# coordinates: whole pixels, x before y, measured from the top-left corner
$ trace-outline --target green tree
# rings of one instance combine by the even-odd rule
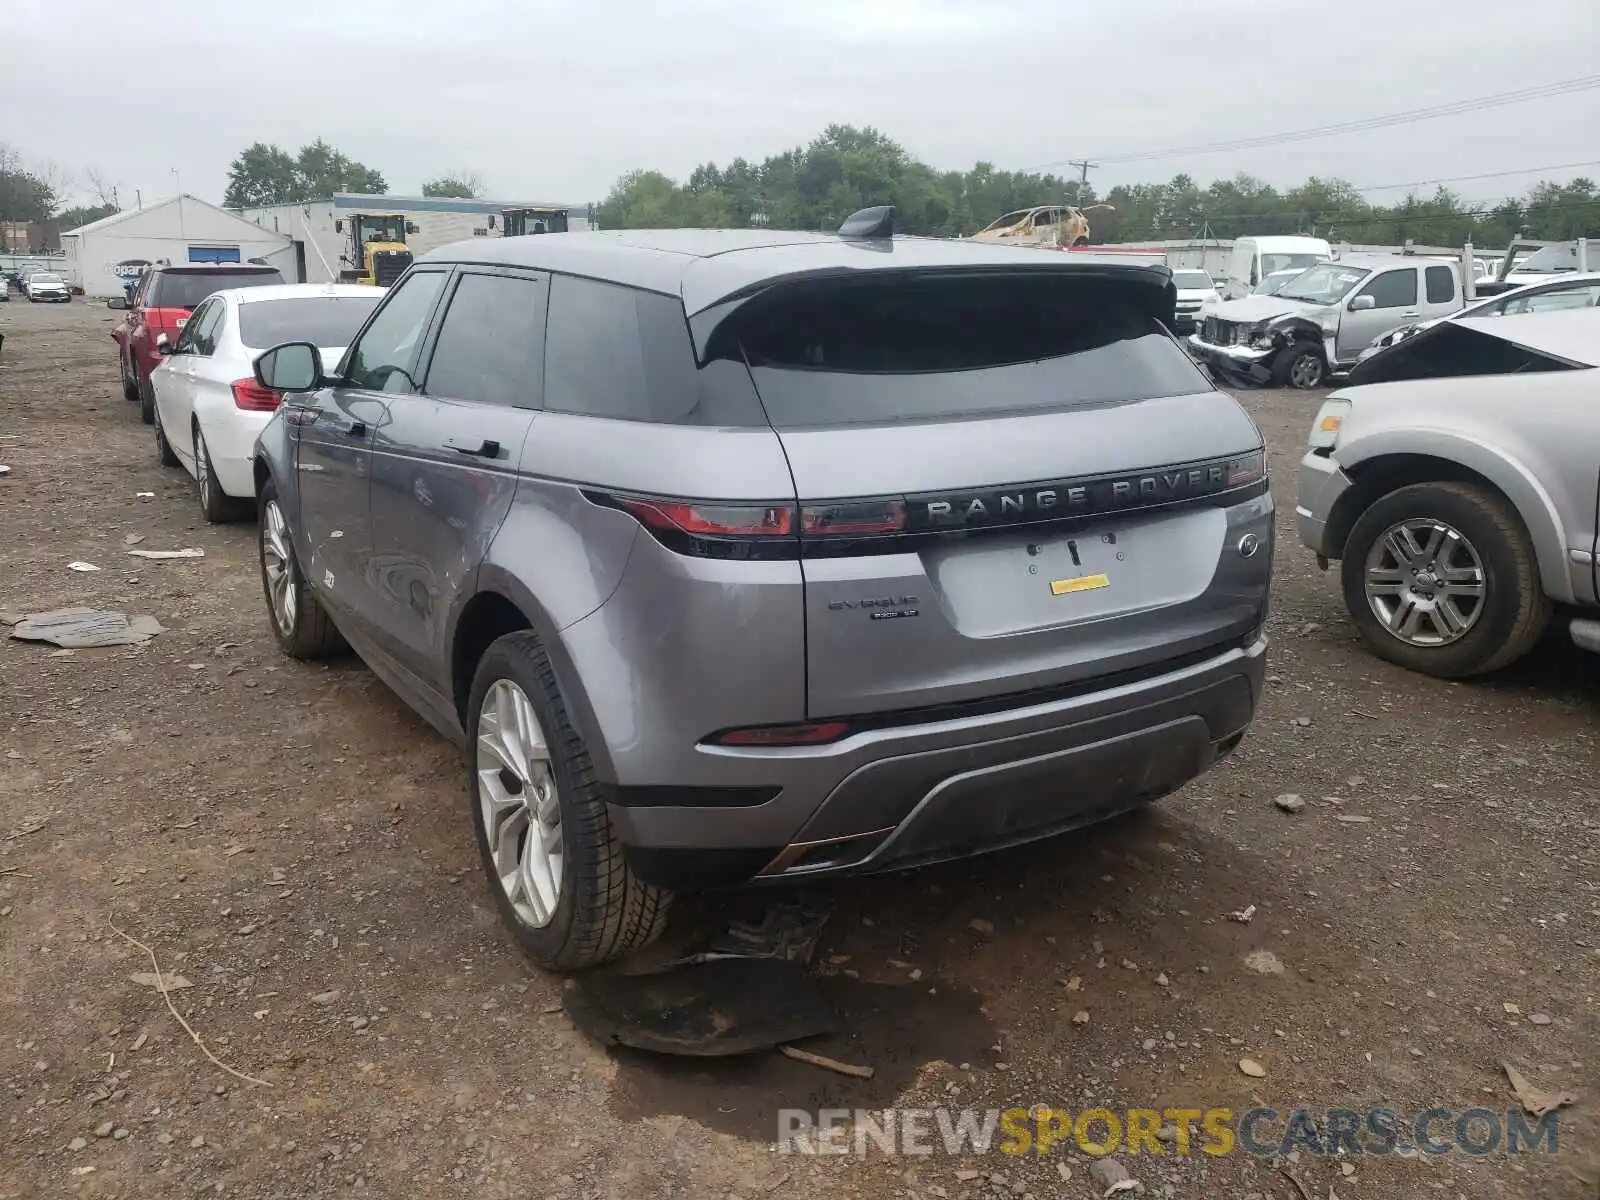
[[[0,220],[30,222],[47,220],[56,210],[59,202],[55,188],[38,172],[27,169],[20,154],[10,146],[0,142]]]
[[[422,195],[429,197],[482,198],[487,190],[482,176],[474,171],[463,170],[450,172],[422,184]]]
[[[380,172],[347,157],[319,138],[292,156],[276,144],[254,143],[239,154],[230,165],[228,183],[223,202],[226,207],[243,208],[327,198],[338,192],[385,194],[388,186]]]
[[[683,191],[661,172],[640,170],[621,176],[601,205],[600,222],[602,228],[666,228],[684,224]]]
[[[382,194],[387,192],[387,184],[379,172],[345,156],[320,139],[301,148],[296,158],[295,173],[307,195],[296,199],[326,198],[336,192]]]
[[[69,232],[119,211],[115,205],[107,203],[87,206],[74,206],[63,210],[57,217],[62,232]]]
[[[235,158],[230,166],[228,183],[223,202],[226,207],[235,208],[259,207],[307,198],[302,193],[294,158],[277,146],[258,142],[248,147]]]
[[[897,227],[905,232],[945,237],[969,235],[1008,212],[1043,204],[1097,202],[1096,192],[1053,174],[1005,171],[982,161],[965,171],[935,171],[878,130],[835,124],[805,146],[782,151],[758,163],[739,158],[726,165],[700,164],[681,185],[658,171],[634,171],[617,180],[599,215],[605,228],[733,225],[832,230],[856,208],[889,203],[897,207]],[[1482,249],[1502,246],[1525,226],[1528,236],[1553,239],[1600,234],[1600,192],[1589,178],[1537,185],[1526,195],[1474,207],[1444,187],[1427,196],[1409,195],[1389,205],[1374,204],[1344,179],[1313,177],[1285,191],[1244,173],[1205,184],[1182,173],[1166,183],[1121,183],[1103,197],[1115,211],[1096,211],[1090,218],[1095,242],[1306,233],[1357,244],[1396,245],[1410,239],[1418,244],[1452,246],[1471,240]]]

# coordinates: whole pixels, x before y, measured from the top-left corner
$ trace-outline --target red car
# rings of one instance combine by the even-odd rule
[[[154,422],[154,396],[149,384],[150,374],[162,359],[157,340],[164,334],[168,344],[175,344],[190,314],[205,297],[218,290],[281,284],[286,282],[278,268],[251,264],[194,264],[154,266],[145,271],[131,295],[107,300],[108,308],[128,310],[125,318],[110,332],[118,346],[122,389],[126,399],[140,403],[141,418],[147,425]]]

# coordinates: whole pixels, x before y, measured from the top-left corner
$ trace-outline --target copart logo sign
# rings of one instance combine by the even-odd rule
[[[135,280],[148,268],[153,264],[148,260],[138,259],[122,260],[110,267],[110,272],[119,279],[128,280]]]

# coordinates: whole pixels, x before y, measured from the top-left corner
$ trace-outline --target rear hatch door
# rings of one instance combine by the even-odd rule
[[[738,321],[740,346],[789,461],[801,509],[810,717],[840,716],[951,704],[1134,674],[1241,642],[1259,625],[1270,570],[1270,549],[1250,559],[1222,553],[1239,505],[1257,497],[1252,520],[1271,535],[1259,430],[1231,398],[1213,388],[1157,321],[1171,312],[1172,293],[1151,275],[1113,272],[964,276],[947,273],[788,284],[756,298]]]

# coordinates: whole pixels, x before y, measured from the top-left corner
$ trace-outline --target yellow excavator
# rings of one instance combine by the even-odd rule
[[[406,243],[406,235],[418,232],[418,227],[401,215],[356,214],[343,219],[335,227],[347,226],[350,236],[348,252],[341,258],[340,282],[388,287],[412,264],[413,256]]]

